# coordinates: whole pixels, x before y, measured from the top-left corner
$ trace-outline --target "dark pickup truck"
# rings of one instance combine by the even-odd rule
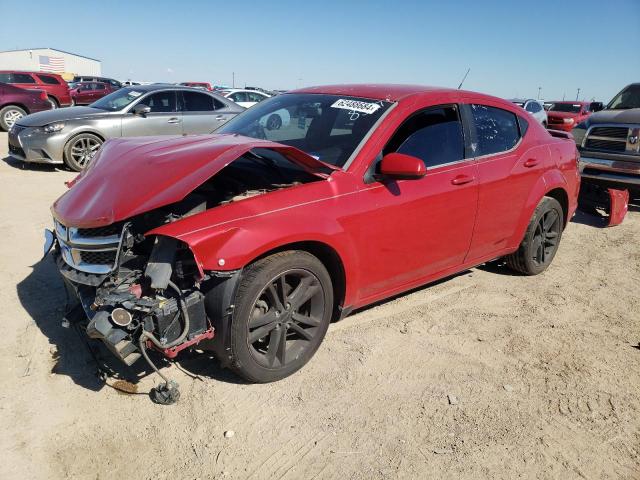
[[[572,132],[581,156],[579,166],[583,183],[592,183],[602,187],[620,189],[627,189],[632,196],[640,196],[640,82],[629,85],[616,95],[603,111],[595,113],[575,127]]]

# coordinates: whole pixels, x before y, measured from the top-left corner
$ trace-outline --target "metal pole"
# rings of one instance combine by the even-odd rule
[[[578,101],[579,95],[581,89],[579,88],[578,87],[576,97],[576,101]]]
[[[538,87],[538,95],[537,99],[540,100],[541,91],[542,87]]]
[[[235,88],[235,72],[232,72],[232,87]]]

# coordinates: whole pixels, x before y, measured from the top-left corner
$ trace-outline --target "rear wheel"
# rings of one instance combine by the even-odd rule
[[[51,109],[55,109],[59,108],[59,105],[56,99],[52,97],[48,96],[47,99],[47,100],[51,106]]]
[[[551,263],[558,249],[563,229],[564,215],[562,207],[556,199],[549,197],[544,197],[536,208],[527,228],[524,238],[517,251],[506,257],[507,265],[512,269],[527,275],[536,275],[544,271]]]
[[[278,380],[292,374],[306,364],[316,352],[327,331],[333,309],[333,291],[330,277],[325,267],[315,256],[303,251],[288,251],[275,254],[255,262],[245,269],[238,288],[231,328],[231,339],[232,370],[249,381],[262,383]]]
[[[87,167],[99,149],[103,142],[101,138],[93,134],[88,133],[84,133],[74,137],[70,140],[67,143],[64,150],[64,160],[66,165],[74,171],[80,171]]]
[[[25,110],[19,107],[12,105],[3,107],[0,111],[0,126],[3,130],[8,131],[16,122],[27,114]]]

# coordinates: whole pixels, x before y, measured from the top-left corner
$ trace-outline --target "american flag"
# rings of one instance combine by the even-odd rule
[[[49,72],[54,73],[60,73],[64,72],[64,57],[55,57],[40,55],[39,58],[39,66],[41,71]]]

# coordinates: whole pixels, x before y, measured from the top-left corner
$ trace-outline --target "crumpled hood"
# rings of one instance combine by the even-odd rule
[[[44,111],[28,115],[22,118],[18,122],[18,124],[23,126],[30,127],[43,126],[54,122],[67,121],[97,116],[113,115],[105,110],[82,106],[77,106]]]
[[[87,169],[78,176],[69,190],[52,205],[53,216],[64,225],[73,227],[90,228],[107,225],[181,200],[188,194],[233,161],[254,148],[265,148],[277,151],[294,163],[323,178],[327,176],[323,171],[338,168],[326,164],[293,147],[264,140],[258,140],[233,134],[216,134],[210,135],[171,137],[138,137],[111,139],[106,141]]]

